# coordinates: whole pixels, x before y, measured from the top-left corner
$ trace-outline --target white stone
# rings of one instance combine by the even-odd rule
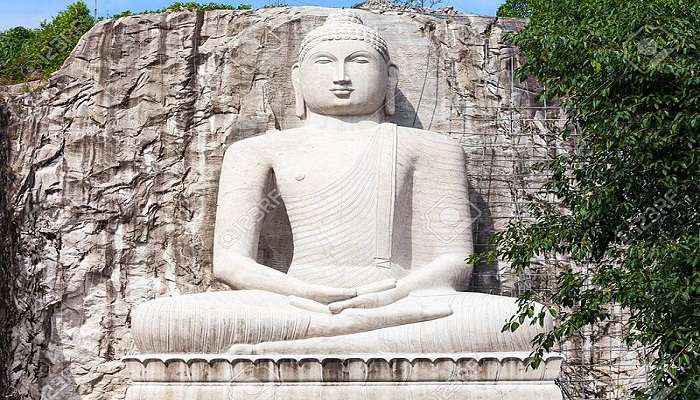
[[[254,363],[253,377],[282,398],[401,398],[407,395],[424,400],[433,391],[455,387],[456,394],[488,399],[561,398],[552,381],[560,369],[528,372],[524,362],[493,364],[497,370],[493,378],[470,380],[455,385],[446,370],[420,363],[412,365],[411,373],[420,378],[406,383],[406,376],[381,373],[347,381],[343,364],[358,353],[384,359],[391,370],[409,353],[443,354],[435,359],[459,360],[464,352],[502,352],[501,362],[530,349],[530,340],[552,324],[548,318],[544,327],[527,323],[515,333],[501,331],[502,322],[517,310],[515,299],[478,293],[459,292],[468,287],[473,267],[464,261],[473,251],[464,151],[459,144],[438,134],[383,122],[393,111],[399,68],[389,60],[384,40],[355,16],[343,11],[309,34],[291,73],[295,91],[297,115],[305,121],[302,127],[239,141],[227,149],[220,177],[214,247],[214,275],[235,290],[157,299],[137,307],[132,316],[135,343],[145,353],[234,353],[243,358],[228,359],[234,373],[237,364]],[[162,360],[157,362],[130,360],[138,382],[129,390],[127,399],[246,398],[244,393],[260,385],[239,382],[237,377],[195,370],[189,362]],[[283,201],[292,230],[294,254],[287,273],[257,263],[259,237],[264,217]],[[316,378],[301,377],[298,370],[286,377],[271,356],[284,354],[312,355],[318,368]],[[491,372],[488,364],[476,375],[483,378]],[[256,370],[269,363],[263,376]],[[264,354],[261,360],[244,357]],[[212,376],[225,376],[214,384]],[[206,378],[192,378],[195,372]]]
[[[329,356],[307,355],[269,356],[237,356],[178,354],[144,355],[124,358],[133,383],[126,400],[166,399],[171,400],[243,400],[288,399],[311,400],[344,399],[350,400],[415,399],[455,400],[460,399],[537,400],[561,400],[563,395],[554,382],[558,376],[563,358],[556,355],[545,355],[543,364],[536,370],[528,367],[529,358],[527,353],[474,353],[470,354],[397,354],[391,357],[364,354]]]
[[[312,32],[302,44],[299,62],[292,67],[297,113],[305,122],[304,127],[271,133],[234,143],[226,152],[220,178],[214,249],[214,275],[236,291],[209,293],[157,299],[137,307],[133,316],[134,337],[141,352],[187,352],[286,353],[323,351],[328,354],[355,352],[406,353],[417,348],[425,352],[526,351],[532,338],[543,329],[530,324],[514,333],[501,333],[502,322],[518,310],[513,298],[458,292],[469,286],[472,267],[464,261],[473,251],[470,213],[464,153],[459,144],[439,134],[383,122],[393,112],[398,70],[385,53],[386,44],[376,31],[363,25],[358,17],[343,11]],[[263,217],[283,200],[294,238],[293,260],[286,274],[256,262]]]

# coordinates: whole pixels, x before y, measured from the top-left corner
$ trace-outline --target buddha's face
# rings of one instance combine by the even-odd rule
[[[294,68],[293,77],[295,88],[301,94],[308,110],[316,114],[346,116],[353,115],[369,115],[383,108],[389,86],[392,81],[390,74],[395,73],[395,66],[387,64],[382,55],[369,44],[360,40],[327,40],[319,43],[309,50],[302,63]]]

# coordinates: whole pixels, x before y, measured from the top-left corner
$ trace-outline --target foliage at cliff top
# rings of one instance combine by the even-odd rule
[[[530,0],[506,0],[497,10],[496,16],[501,17],[524,18],[529,18],[531,14],[529,6]]]
[[[648,388],[639,388],[636,397],[644,399],[700,399],[700,195],[700,3],[693,0],[648,0],[641,2],[609,0],[530,0],[526,6],[531,15],[529,25],[511,39],[528,60],[519,73],[521,78],[534,75],[547,88],[546,96],[560,101],[568,117],[566,127],[555,132],[561,141],[578,141],[578,150],[572,154],[558,154],[539,167],[552,174],[546,186],[550,198],[530,197],[529,218],[515,219],[506,230],[493,236],[494,251],[489,254],[491,260],[497,257],[508,261],[517,272],[526,271],[534,258],[549,259],[561,272],[553,294],[541,297],[531,290],[520,297],[520,312],[503,328],[515,330],[531,316],[543,318],[546,310],[535,309],[530,300],[546,301],[559,320],[552,332],[535,338],[536,355],[553,348],[556,342],[578,333],[584,327],[611,320],[611,303],[624,308],[630,316],[623,333],[628,344],[646,346],[652,356]],[[557,205],[551,203],[551,196],[556,195]]]
[[[52,73],[58,70],[74,48],[82,35],[95,25],[97,21],[92,15],[84,1],[80,0],[70,5],[53,18],[50,22],[43,22],[38,29],[30,29],[19,27],[0,32],[0,85],[17,83],[46,78]],[[207,11],[221,9],[243,10],[252,8],[248,5],[234,5],[219,3],[176,2],[162,10],[146,11],[141,13],[151,13],[181,11]],[[114,17],[133,15],[129,10]]]
[[[113,16],[112,18],[117,18],[134,15],[168,12],[189,11],[201,11],[224,10],[245,10],[252,9],[252,5],[246,4],[234,5],[222,3],[208,3],[202,4],[195,2],[176,2],[166,8],[154,10],[148,10],[135,13],[128,10]]]
[[[43,78],[60,68],[63,63],[75,46],[82,35],[86,32],[95,24],[95,20],[84,2],[80,1],[70,5],[56,16],[49,22],[43,22],[38,29],[28,29],[21,27],[14,28],[0,33],[0,84],[8,84]]]

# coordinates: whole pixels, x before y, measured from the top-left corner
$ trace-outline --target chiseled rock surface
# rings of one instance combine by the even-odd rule
[[[4,351],[9,351],[8,367],[13,390],[24,399],[123,399],[126,375],[120,358],[134,350],[130,330],[130,311],[134,306],[155,297],[223,288],[212,281],[211,260],[217,182],[224,149],[232,142],[273,129],[298,126],[289,76],[301,39],[333,10],[318,8],[276,8],[253,11],[187,12],[145,15],[101,22],[85,35],[64,65],[48,82],[4,88],[0,94],[2,145],[10,150],[6,158],[0,150],[1,168],[12,180],[3,190],[8,210],[2,226],[17,233],[18,250],[11,255],[15,262],[10,277],[16,284],[1,295],[12,300],[12,336],[0,339]],[[541,180],[526,171],[531,162],[562,147],[546,137],[547,112],[534,101],[535,82],[513,83],[510,71],[521,63],[514,50],[502,44],[503,34],[521,28],[522,21],[460,15],[361,11],[365,23],[382,31],[400,71],[397,123],[442,132],[463,143],[467,151],[474,206],[479,217],[474,227],[478,244],[484,245],[492,232],[503,227],[525,193]],[[474,290],[509,293],[509,279],[495,279],[502,266],[480,267]],[[261,239],[261,258],[275,258],[274,245],[284,241],[285,227],[271,219],[279,229]]]

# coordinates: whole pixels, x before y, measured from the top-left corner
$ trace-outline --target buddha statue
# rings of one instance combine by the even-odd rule
[[[310,32],[301,45],[298,61],[291,70],[298,117],[303,120],[303,127],[272,132],[235,142],[225,152],[220,178],[213,255],[213,271],[231,290],[158,298],[138,306],[131,316],[136,346],[144,353],[322,354],[442,353],[530,351],[530,339],[552,325],[548,319],[544,326],[526,324],[514,333],[502,332],[504,321],[518,309],[514,298],[467,291],[473,268],[465,260],[473,251],[465,156],[460,144],[441,134],[392,124],[384,120],[394,113],[398,71],[381,36],[350,11],[329,17],[325,24]],[[256,261],[262,217],[280,196],[285,203],[293,238],[293,259],[286,274]]]

